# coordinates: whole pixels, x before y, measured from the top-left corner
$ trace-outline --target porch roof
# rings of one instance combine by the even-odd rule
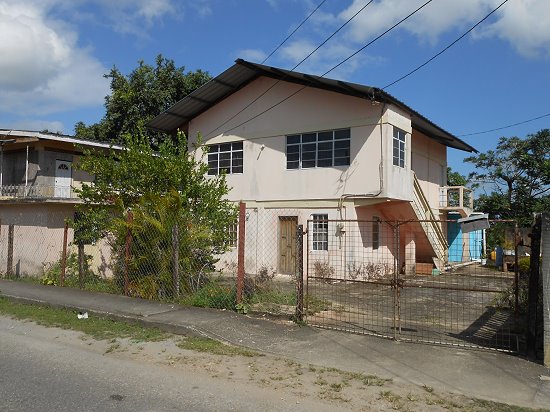
[[[51,133],[32,131],[9,129],[0,129],[0,141],[15,139],[17,143],[31,142],[35,141],[44,140],[55,141],[91,147],[104,148],[113,148],[117,150],[123,150],[123,146],[113,145],[108,143],[81,139],[66,135]]]

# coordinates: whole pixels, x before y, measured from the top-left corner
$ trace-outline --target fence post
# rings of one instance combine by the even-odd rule
[[[125,257],[124,280],[124,293],[127,297],[129,294],[129,270],[131,254],[131,246],[132,240],[131,225],[133,221],[133,214],[131,210],[128,210],[127,219],[127,229],[125,247]]]
[[[237,284],[236,303],[239,304],[242,302],[242,298],[244,285],[244,277],[245,267],[244,263],[245,253],[245,231],[246,209],[246,203],[240,201],[239,206],[238,229],[238,254],[237,277]]]
[[[296,300],[297,298],[296,307],[296,311],[295,316],[297,321],[303,321],[304,309],[304,278],[303,255],[303,236],[304,234],[303,225],[297,225],[296,244]]]
[[[8,242],[7,263],[6,274],[8,278],[12,278],[13,274],[13,260],[14,238],[14,224],[9,224],[8,231]]]
[[[529,357],[536,358],[537,334],[537,313],[539,286],[540,262],[535,257],[540,255],[541,221],[541,215],[536,213],[532,227],[531,240],[531,252],[530,267],[528,287],[528,305],[527,328],[527,353]]]
[[[542,216],[541,228],[542,262],[542,283],[543,305],[542,310],[537,312],[543,314],[543,333],[542,337],[543,345],[543,357],[545,366],[550,367],[550,213],[543,213]]]
[[[519,235],[519,228],[516,220],[514,230],[514,268],[515,290],[515,315],[517,319],[519,312],[519,259],[518,255]]]
[[[175,298],[179,298],[179,292],[180,288],[179,283],[180,280],[179,275],[179,249],[180,245],[179,240],[179,228],[177,223],[175,223],[172,228],[172,246],[173,250],[172,257],[173,258],[172,265],[173,287],[173,294]]]
[[[82,289],[84,285],[85,260],[84,245],[84,244],[81,239],[78,242],[78,264],[79,284],[79,288]]]
[[[66,271],[67,255],[67,251],[68,229],[68,223],[66,220],[64,227],[63,243],[62,252],[61,265],[60,282],[60,286],[64,286],[65,277]]]

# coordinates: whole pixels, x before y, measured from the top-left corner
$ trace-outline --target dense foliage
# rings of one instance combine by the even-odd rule
[[[105,99],[105,115],[99,122],[91,125],[86,125],[82,122],[78,122],[75,126],[75,134],[77,138],[118,143],[122,143],[125,135],[131,135],[144,134],[151,143],[155,146],[167,138],[165,134],[145,129],[147,122],[211,79],[209,74],[201,70],[186,72],[184,67],[176,67],[175,62],[160,55],[156,59],[156,65],[152,66],[140,61],[138,67],[127,76],[123,75],[115,66],[104,76],[110,79],[110,85],[111,93]]]
[[[127,263],[131,271],[132,283],[131,288],[134,295],[152,298],[172,296],[200,284],[196,277],[210,269],[215,255],[226,250],[227,228],[236,221],[236,206],[224,198],[229,191],[224,176],[207,176],[207,165],[203,158],[197,158],[187,150],[187,140],[181,132],[174,141],[168,140],[160,143],[158,153],[152,150],[147,137],[142,135],[126,136],[124,150],[94,151],[87,148],[78,167],[95,176],[94,184],[83,184],[78,193],[84,202],[79,217],[75,222],[75,240],[91,241],[108,235],[116,259],[115,272],[119,280],[123,269]],[[132,236],[130,262],[126,262],[126,240],[129,232]],[[130,210],[134,219],[127,219]],[[179,263],[175,266],[174,255]],[[174,278],[174,273],[179,273],[178,278]]]
[[[517,219],[522,223],[528,224],[532,219],[532,213],[550,209],[550,129],[544,129],[536,133],[529,135],[524,139],[516,137],[501,137],[495,149],[464,159],[475,166],[475,171],[470,174],[470,179],[479,181],[486,187],[490,187],[493,191],[489,194],[480,195],[476,202],[476,209],[482,211],[490,213],[492,217],[496,217],[508,219]]]

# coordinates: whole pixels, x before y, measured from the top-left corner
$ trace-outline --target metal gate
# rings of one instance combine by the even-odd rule
[[[308,221],[307,244],[305,317],[310,325],[401,340],[463,346],[483,347],[515,352],[520,350],[517,309],[518,264],[506,248],[497,256],[489,250],[493,243],[510,247],[510,236],[514,244],[514,226],[507,223],[494,224],[486,231],[461,233],[460,248],[454,247],[451,253],[447,242],[448,221],[417,221],[393,222],[376,220],[369,221],[345,220]]]

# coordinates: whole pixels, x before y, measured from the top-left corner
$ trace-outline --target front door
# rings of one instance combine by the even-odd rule
[[[54,193],[54,197],[59,198],[69,198],[71,193],[72,167],[72,163],[69,161],[56,160],[55,184]]]
[[[293,217],[279,217],[279,230],[280,234],[279,247],[279,272],[286,274],[295,274],[296,258],[296,235],[298,220],[294,215]]]

